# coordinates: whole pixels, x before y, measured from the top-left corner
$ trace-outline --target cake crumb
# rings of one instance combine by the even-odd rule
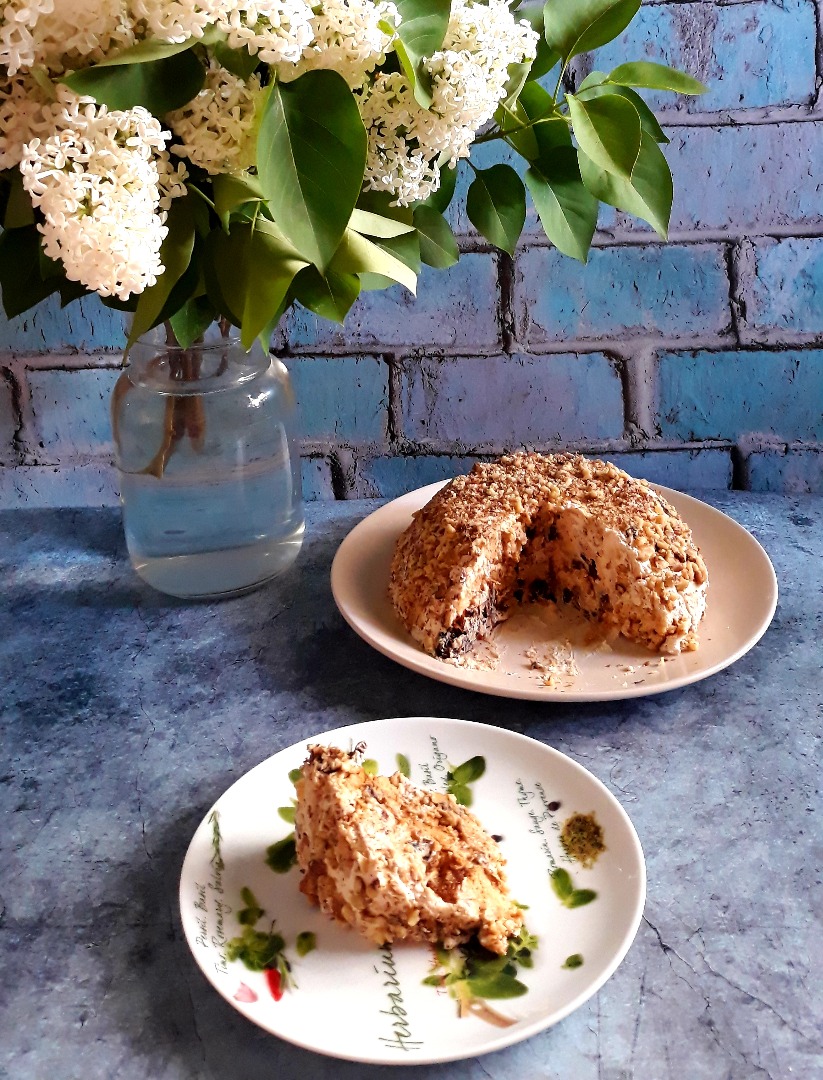
[[[580,673],[575,658],[573,648],[568,640],[561,644],[531,645],[525,652],[525,657],[529,662],[529,668],[539,673],[542,682],[549,687],[555,687],[559,678],[572,679]]]
[[[484,671],[496,671],[499,667],[501,655],[495,643],[489,639],[478,639],[467,652],[456,656],[443,658],[445,662],[453,666],[467,670]]]

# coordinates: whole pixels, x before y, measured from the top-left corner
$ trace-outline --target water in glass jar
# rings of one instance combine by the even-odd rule
[[[292,475],[289,459],[269,462],[242,465],[231,475],[187,480],[179,485],[141,474],[121,474],[126,539],[134,568],[148,583],[167,594],[183,597],[236,596],[279,574],[294,562],[301,548],[304,531],[302,505],[290,499]],[[278,507],[277,520],[273,520],[272,509]]]
[[[242,352],[236,365],[220,363],[214,375],[183,384],[162,382],[161,374],[123,373],[121,393],[115,391],[116,445],[126,539],[132,565],[146,582],[169,595],[193,598],[224,597],[247,592],[286,569],[299,555],[304,529],[299,457],[292,431],[294,403],[287,372],[281,363],[262,358],[256,366]]]

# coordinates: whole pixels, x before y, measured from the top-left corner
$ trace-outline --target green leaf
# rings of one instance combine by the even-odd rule
[[[214,176],[212,182],[214,207],[225,230],[229,231],[229,221],[232,214],[242,207],[261,203],[265,197],[256,177],[245,173],[240,175],[222,174]]]
[[[587,905],[596,899],[598,894],[594,891],[589,889],[575,889],[570,896],[565,902],[566,906],[572,909]]]
[[[398,753],[396,756],[396,764],[401,774],[407,778],[411,778],[411,769],[409,759],[404,755]]]
[[[292,288],[292,296],[305,307],[322,317],[342,324],[349,310],[358,297],[361,287],[358,277],[354,274],[338,273],[329,268],[322,274],[315,267],[310,265],[301,270],[295,278]]]
[[[459,784],[464,784],[474,782],[484,775],[486,768],[486,762],[484,757],[478,755],[470,759],[453,769],[450,774],[452,779]]]
[[[245,906],[238,913],[237,917],[240,924],[246,926],[254,926],[265,912],[260,905],[253,893],[248,887],[241,888],[241,898]]]
[[[491,955],[487,956],[479,955],[470,955],[468,969],[470,977],[478,977],[489,978],[506,970],[510,973],[517,969],[512,968],[507,955],[499,956]]]
[[[421,267],[420,244],[419,234],[416,228],[414,232],[391,238],[375,238],[374,244],[397,259],[416,275],[420,273]]]
[[[138,338],[158,323],[173,289],[189,267],[194,249],[195,233],[191,194],[172,200],[166,223],[168,232],[160,247],[160,257],[165,270],[155,283],[140,294],[127,341],[127,351]]]
[[[152,38],[140,41],[113,56],[109,57],[95,65],[96,68],[124,66],[148,63],[178,55],[191,49],[199,43],[199,39],[191,37],[181,42],[167,42]]]
[[[689,95],[701,95],[709,90],[703,83],[684,73],[665,65],[647,61],[638,61],[623,64],[614,69],[608,76],[608,82],[628,86],[668,91]]]
[[[308,71],[292,83],[273,83],[262,115],[257,146],[258,173],[261,185],[276,221],[299,253],[322,270],[329,265],[344,235],[362,185],[366,159],[366,133],[353,95],[342,76],[331,70]]]
[[[178,344],[184,349],[188,348],[205,333],[208,328],[217,317],[217,313],[214,307],[206,296],[198,296],[189,300],[175,313],[168,318]]]
[[[396,282],[391,279],[381,275],[368,272],[360,272],[358,275],[362,292],[377,291],[396,286]]]
[[[404,285],[414,294],[416,290],[417,274],[399,258],[384,247],[349,229],[345,234],[330,264],[332,269],[340,273],[367,273],[376,274]],[[401,236],[398,240],[405,240]]]
[[[559,899],[564,902],[571,896],[574,890],[571,878],[567,870],[561,867],[556,867],[550,876],[550,878],[553,890]]]
[[[544,9],[545,38],[547,42],[566,62],[578,54],[596,49],[617,37],[628,25],[639,10],[641,0],[547,0]]]
[[[450,267],[458,262],[459,254],[457,242],[448,223],[443,215],[429,206],[421,205],[414,210],[414,223],[419,233],[419,251],[421,260],[428,265],[441,269]]]
[[[529,124],[529,118],[524,109],[522,102],[519,99],[510,106],[502,105],[495,111],[494,118],[500,130],[507,132],[506,141],[523,157],[528,160],[533,160],[537,158],[540,152],[534,130]],[[528,84],[529,86],[538,84]]]
[[[558,146],[571,146],[571,136],[567,119],[558,113],[553,97],[538,83],[529,81],[523,89],[514,109],[509,111],[509,116],[498,121],[508,130],[515,124],[531,125],[523,131],[509,137],[508,141],[526,160],[535,161]]]
[[[536,56],[531,66],[528,77],[528,82],[539,80],[551,71],[561,59],[559,53],[550,46],[541,32],[537,45]]]
[[[532,65],[531,62],[511,63],[508,68],[508,79],[506,84],[502,101],[507,105],[513,103],[518,97],[528,79]]]
[[[533,165],[526,172],[525,179],[545,233],[559,251],[585,264],[598,218],[598,203],[582,182],[576,151],[571,148],[558,148],[551,157],[541,160],[540,166]]]
[[[304,957],[316,948],[316,936],[313,932],[305,931],[298,934],[296,940],[296,951],[300,957]]]
[[[213,44],[212,49],[216,60],[226,69],[246,82],[261,63],[258,54],[251,55],[246,48],[239,49],[231,48],[223,38]]]
[[[466,207],[468,217],[482,235],[497,247],[513,256],[525,221],[526,213],[526,201],[523,181],[510,165],[498,164],[484,170],[478,169],[467,194]]]
[[[439,171],[440,181],[438,189],[429,196],[422,204],[440,212],[445,213],[454,195],[458,171],[457,167],[442,166]]]
[[[658,143],[668,144],[669,140],[663,131],[653,112],[642,98],[633,90],[628,87],[609,84],[605,84],[605,74],[598,72],[594,72],[581,84],[581,88],[576,97],[585,100],[607,94],[617,94],[631,102],[637,112],[640,119],[641,129],[648,132]],[[601,76],[598,82],[588,82],[593,75]]]
[[[643,131],[640,151],[630,182],[600,168],[582,153],[578,154],[582,180],[588,190],[599,200],[647,221],[663,239],[667,238],[673,195],[673,188],[671,174],[664,155],[652,137]]]
[[[55,277],[43,280],[40,267],[40,236],[35,225],[5,230],[0,237],[0,285],[5,313],[8,318],[13,318],[34,306],[60,288],[60,279]]]
[[[539,941],[536,935],[531,934],[523,925],[517,937],[511,940],[506,955],[517,964],[526,967],[533,967],[532,954],[539,948]]]
[[[365,759],[362,763],[362,767],[365,772],[370,775],[377,775],[379,768],[377,761],[373,759]]]
[[[241,342],[247,351],[279,310],[297,273],[307,264],[284,239],[279,229],[269,221],[259,217],[254,224],[235,223],[228,235],[217,230],[210,239],[212,272],[216,278],[219,293],[233,322],[241,327]]]
[[[4,230],[19,228],[33,225],[35,221],[34,210],[29,196],[23,186],[21,174],[17,171],[10,179],[6,204],[4,209],[2,225]]]
[[[229,961],[240,960],[250,971],[262,971],[275,966],[285,945],[284,940],[280,934],[255,931],[252,927],[247,925],[244,929],[242,936],[233,938],[227,943],[226,956]]]
[[[357,208],[382,217],[386,217],[412,227],[413,208],[393,205],[394,195],[390,192],[366,190],[360,193],[357,202]]]
[[[122,57],[74,72],[60,80],[79,94],[90,95],[99,103],[107,105],[111,109],[124,110],[141,105],[158,118],[188,103],[204,87],[205,69],[195,53],[189,49],[159,59],[122,63]]]
[[[252,231],[248,251],[248,261],[245,267],[245,302],[242,310],[241,339],[244,348],[248,350],[276,314],[281,311],[283,302],[296,275],[306,264],[305,260],[297,255],[291,247],[284,243],[280,231],[267,220],[258,219]],[[232,272],[229,265],[226,272]]]
[[[295,820],[296,806],[284,806],[278,808],[278,816],[289,824],[294,824]]]
[[[501,973],[490,977],[472,976],[465,980],[465,985],[469,988],[472,995],[477,998],[499,1000],[519,997],[528,992],[528,988],[522,983],[511,975]]]
[[[297,863],[295,838],[293,833],[282,840],[270,845],[267,849],[265,862],[267,866],[276,873],[286,873]]]
[[[396,6],[401,18],[394,46],[404,72],[413,86],[415,98],[422,107],[427,108],[431,103],[431,96],[425,76],[421,79],[421,59],[430,56],[441,48],[448,25],[451,8],[451,0],[396,0]]]
[[[571,970],[576,969],[583,965],[584,961],[583,956],[578,953],[568,956],[562,966],[562,968]]]
[[[639,152],[641,137],[641,127],[639,115],[632,104],[620,95],[610,95],[588,100],[581,100],[572,95],[566,95],[576,139],[581,150],[599,166],[624,178],[630,177]]]
[[[470,788],[463,784],[456,783],[449,785],[449,793],[453,795],[458,804],[468,807],[472,805],[473,799],[473,794]]]
[[[290,770],[288,775],[291,782],[295,785],[302,777],[302,768],[295,768],[297,769]]]
[[[415,225],[356,208],[352,212],[348,227],[359,233],[373,237],[391,238],[413,231]]]

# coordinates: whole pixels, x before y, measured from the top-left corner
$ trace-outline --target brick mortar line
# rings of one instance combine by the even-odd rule
[[[660,452],[726,450],[735,447],[770,449],[784,447],[823,453],[823,440],[804,438],[788,440],[781,436],[753,432],[734,437],[681,440],[653,437],[634,440],[626,434],[609,439],[595,438],[529,440],[522,444],[553,446],[564,444],[594,448],[599,447],[626,452]],[[489,440],[468,444],[465,440],[406,440],[396,449],[374,441],[359,443],[345,441],[305,440],[300,443],[301,459],[325,459],[342,452],[372,457],[405,458],[416,456],[463,456],[475,453],[470,447],[484,447],[483,453],[504,452],[514,444],[507,441]],[[62,467],[102,466],[115,468],[112,452],[76,452],[60,461],[38,461],[0,467],[12,469],[58,469]]]
[[[668,454],[727,453],[732,458],[733,474],[738,475],[741,467],[755,455],[773,453],[783,456],[798,453],[823,455],[823,441],[806,439],[789,440],[745,433],[738,438],[678,441],[659,439],[632,439],[628,436],[612,439],[547,439],[512,442],[489,441],[477,444],[411,441],[394,450],[376,444],[325,444],[319,449],[310,444],[300,446],[300,458],[306,460],[321,460],[329,464],[334,499],[346,498],[360,465],[369,461],[414,458],[493,458],[517,448],[527,448],[542,452],[569,450],[593,455],[641,454],[649,456]],[[110,455],[85,453],[55,461],[32,461],[0,466],[0,471],[27,473],[58,473],[85,469],[106,471],[116,476],[116,468]]]
[[[24,423],[23,418],[21,380],[11,366],[1,366],[0,371],[0,378],[9,388],[12,411],[13,432],[10,444],[11,456],[15,459],[12,466],[21,464],[24,459]]]
[[[685,7],[691,5],[698,7],[735,7],[747,5],[761,7],[763,6],[763,0],[643,0],[644,7],[659,6],[668,6]]]
[[[813,0],[813,4],[815,13],[816,35],[815,61],[816,69],[816,92],[815,105],[817,109],[821,107],[823,96],[823,0]]]
[[[390,445],[396,443],[400,437],[402,429],[402,414],[401,391],[402,379],[396,356],[392,353],[383,353],[381,358],[388,368],[388,384],[386,429],[386,439]]]
[[[498,281],[498,302],[497,311],[503,352],[508,354],[512,352],[512,347],[516,340],[515,309],[515,263],[513,258],[504,252],[500,252],[497,259]]]
[[[791,239],[823,239],[823,223],[808,225],[741,226],[733,229],[677,230],[670,232],[666,242],[655,234],[639,230],[626,229],[602,230],[595,234],[593,246],[599,248],[621,246],[654,246],[665,247],[678,246],[735,244],[747,239],[753,240],[772,239],[782,240]],[[552,245],[539,234],[535,233],[533,243],[529,233],[527,247],[546,247]]]
[[[701,244],[715,244],[735,243],[745,239],[814,239],[823,238],[823,220],[811,224],[799,223],[784,225],[775,224],[769,225],[755,224],[716,229],[688,229],[671,231],[667,240],[662,239],[654,233],[640,229],[623,228],[619,227],[599,229],[594,235],[592,246],[596,248],[627,246],[648,246],[665,247]],[[461,254],[497,254],[496,249],[478,237],[465,233],[457,235]],[[552,248],[552,244],[542,232],[536,230],[523,233],[515,259],[529,248]]]
[[[814,123],[823,121],[823,112],[818,105],[816,92],[814,103],[778,106],[765,106],[736,109],[724,109],[702,112],[689,112],[672,109],[657,110],[655,114],[662,127],[676,128],[732,127],[739,128],[750,126],[755,127],[783,124]]]
[[[727,451],[737,448],[747,453],[775,450],[786,450],[823,453],[823,441],[808,439],[787,440],[778,436],[773,437],[744,433],[738,438],[721,438],[681,441],[659,438],[632,439],[626,435],[610,439],[541,439],[515,442],[494,440],[469,444],[462,440],[449,443],[442,440],[407,440],[394,452],[389,448],[373,443],[324,445],[320,450],[310,444],[301,447],[301,458],[327,458],[342,453],[358,460],[425,457],[488,456],[509,452],[517,446],[531,446],[555,449],[559,446],[569,446],[590,453],[604,452],[639,453],[661,453]],[[88,458],[88,464],[104,463],[106,458]],[[37,467],[52,468],[56,466],[44,465]]]
[[[111,354],[98,351],[87,353],[65,354],[47,352],[43,353],[27,353],[16,351],[4,354],[0,351],[0,363],[7,364],[19,372],[44,370],[68,372],[87,369],[91,366],[96,370],[109,370],[118,371],[122,370],[122,363],[111,363]],[[89,359],[97,360],[99,358],[100,362],[89,365]]]
[[[466,346],[433,345],[425,348],[417,345],[393,346],[391,364],[397,366],[432,358],[473,360],[504,356],[538,358],[542,356],[606,353],[629,359],[640,349],[650,348],[656,351],[692,352],[697,351],[719,352],[732,351],[738,352],[785,351],[791,350],[812,351],[823,348],[823,332],[803,332],[778,329],[761,331],[744,329],[739,344],[731,333],[707,335],[696,334],[675,336],[622,333],[598,338],[570,338],[562,341],[533,343],[515,342],[511,353],[504,353],[500,345],[469,350]],[[362,347],[303,350],[289,354],[289,359],[303,359],[315,357],[360,357],[380,359],[388,355],[385,347],[368,350]],[[79,371],[101,371],[91,354],[70,370]],[[52,370],[51,365],[47,364],[25,365],[22,372]]]
[[[658,417],[659,362],[656,350],[645,348],[634,350],[625,350],[623,357],[626,375],[623,384],[624,411],[626,434],[633,446],[654,437],[659,432]]]
[[[741,322],[745,320],[745,302],[742,297],[743,276],[741,272],[741,252],[742,242],[726,246],[725,252],[726,269],[729,286],[728,291],[728,297],[731,331],[739,347],[741,340]]]

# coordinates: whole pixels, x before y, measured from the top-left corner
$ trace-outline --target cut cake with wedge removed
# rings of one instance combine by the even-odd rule
[[[296,786],[295,838],[298,864],[302,872],[301,891],[335,920],[352,926],[377,945],[408,939],[452,948],[475,937],[488,950],[502,956],[524,922],[521,910],[507,894],[503,855],[475,816],[450,795],[417,787],[399,772],[388,777],[369,774],[360,763],[360,752],[312,745]]]
[[[459,656],[514,612],[521,601],[571,603],[605,635],[618,634],[655,652],[674,654],[698,648],[697,628],[705,612],[708,572],[690,530],[675,508],[644,481],[635,479],[612,464],[571,454],[518,453],[475,465],[470,475],[454,478],[413,515],[413,521],[397,540],[391,566],[389,595],[395,610],[412,637],[430,654],[444,659]]]

